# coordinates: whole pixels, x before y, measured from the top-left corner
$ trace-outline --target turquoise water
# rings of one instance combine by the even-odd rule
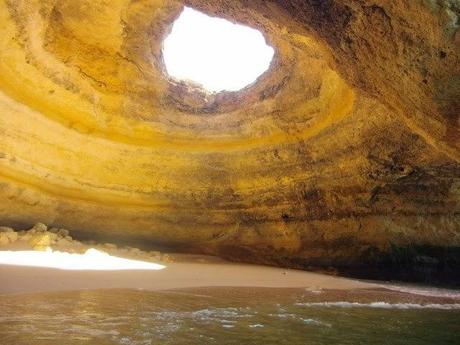
[[[181,291],[151,292],[135,290],[103,290],[0,296],[0,345],[89,344],[151,345],[158,344],[278,344],[380,344],[418,344],[460,344],[460,301],[430,300],[404,296],[398,293],[357,291],[353,292],[291,290],[281,289],[245,289],[216,288]]]

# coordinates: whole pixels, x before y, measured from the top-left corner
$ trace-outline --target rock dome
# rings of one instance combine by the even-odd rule
[[[312,0],[269,1],[217,0],[161,1],[129,0],[16,1],[0,0],[0,224],[23,228],[38,222],[70,230],[74,237],[135,242],[151,247],[162,246],[181,251],[221,255],[236,260],[303,268],[333,266],[340,269],[382,268],[385,264],[418,264],[430,268],[460,262],[460,102],[460,7],[458,1]],[[184,6],[260,30],[276,52],[269,70],[241,91],[210,93],[191,83],[175,81],[166,74],[161,45]]]

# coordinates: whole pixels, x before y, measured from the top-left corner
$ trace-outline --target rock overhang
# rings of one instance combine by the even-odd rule
[[[1,106],[5,112],[0,121],[2,140],[1,174],[3,198],[0,216],[6,223],[28,224],[40,221],[63,226],[86,235],[130,237],[197,251],[284,264],[293,258],[302,259],[306,264],[359,263],[375,254],[388,252],[390,244],[427,243],[438,245],[458,232],[458,141],[452,119],[434,109],[430,86],[413,86],[422,62],[433,68],[429,78],[448,86],[446,71],[429,57],[413,66],[403,56],[417,53],[412,45],[399,39],[410,34],[411,26],[401,21],[417,11],[433,25],[441,20],[421,3],[408,6],[362,4],[357,1],[330,1],[317,8],[313,2],[255,2],[243,7],[242,1],[185,2],[202,11],[260,29],[277,52],[271,67],[257,82],[241,91],[207,95],[191,85],[168,80],[161,57],[161,43],[185,3],[172,1],[105,2],[79,1],[2,2],[2,58],[0,65]],[[434,31],[434,37],[425,37],[427,47],[447,52],[442,63],[455,67],[455,34],[445,35]],[[428,32],[411,32],[415,41]],[[456,95],[455,87],[447,86],[449,95]],[[394,39],[394,47],[387,47],[389,37]],[[424,185],[431,193],[418,193]],[[447,224],[443,230],[433,230],[441,224]],[[442,102],[449,108],[450,98]],[[388,72],[400,73],[389,78]]]

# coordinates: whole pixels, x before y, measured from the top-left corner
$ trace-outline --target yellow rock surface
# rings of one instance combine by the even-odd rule
[[[277,53],[269,71],[244,90],[210,95],[193,86],[169,79],[165,72],[161,54],[161,44],[184,3],[180,1],[32,0],[16,1],[0,0],[0,223],[21,228],[39,222],[71,230],[73,235],[85,238],[131,240],[193,252],[217,254],[236,259],[305,267],[312,265],[358,265],[372,263],[393,245],[460,246],[460,225],[459,106],[460,92],[458,8],[454,1],[445,1],[443,6],[426,1],[397,2],[344,0],[328,1],[185,1],[188,6],[260,29]]]

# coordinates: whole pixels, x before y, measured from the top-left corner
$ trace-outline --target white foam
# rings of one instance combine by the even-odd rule
[[[340,301],[336,302],[321,302],[299,303],[294,304],[299,306],[314,307],[329,307],[352,308],[356,307],[359,308],[368,308],[391,309],[432,309],[451,310],[455,310],[460,309],[460,303],[450,304],[426,304],[404,303],[398,303],[376,302],[367,303],[351,302]]]
[[[327,323],[317,320],[310,318],[303,318],[296,314],[288,313],[280,313],[278,314],[268,314],[268,316],[275,317],[282,319],[290,319],[303,322],[303,323],[311,325],[319,325],[324,326],[331,327],[331,325]]]
[[[262,328],[265,326],[261,324],[253,324],[248,326],[251,328]]]
[[[305,324],[316,325],[326,326],[327,327],[331,327],[331,324],[319,321],[314,319],[308,318],[307,319],[301,318],[301,319]]]
[[[432,297],[439,297],[456,298],[460,299],[460,291],[458,290],[445,289],[441,288],[423,287],[408,286],[396,285],[381,285],[382,288],[388,289],[394,291],[402,292],[411,294],[427,296]]]

